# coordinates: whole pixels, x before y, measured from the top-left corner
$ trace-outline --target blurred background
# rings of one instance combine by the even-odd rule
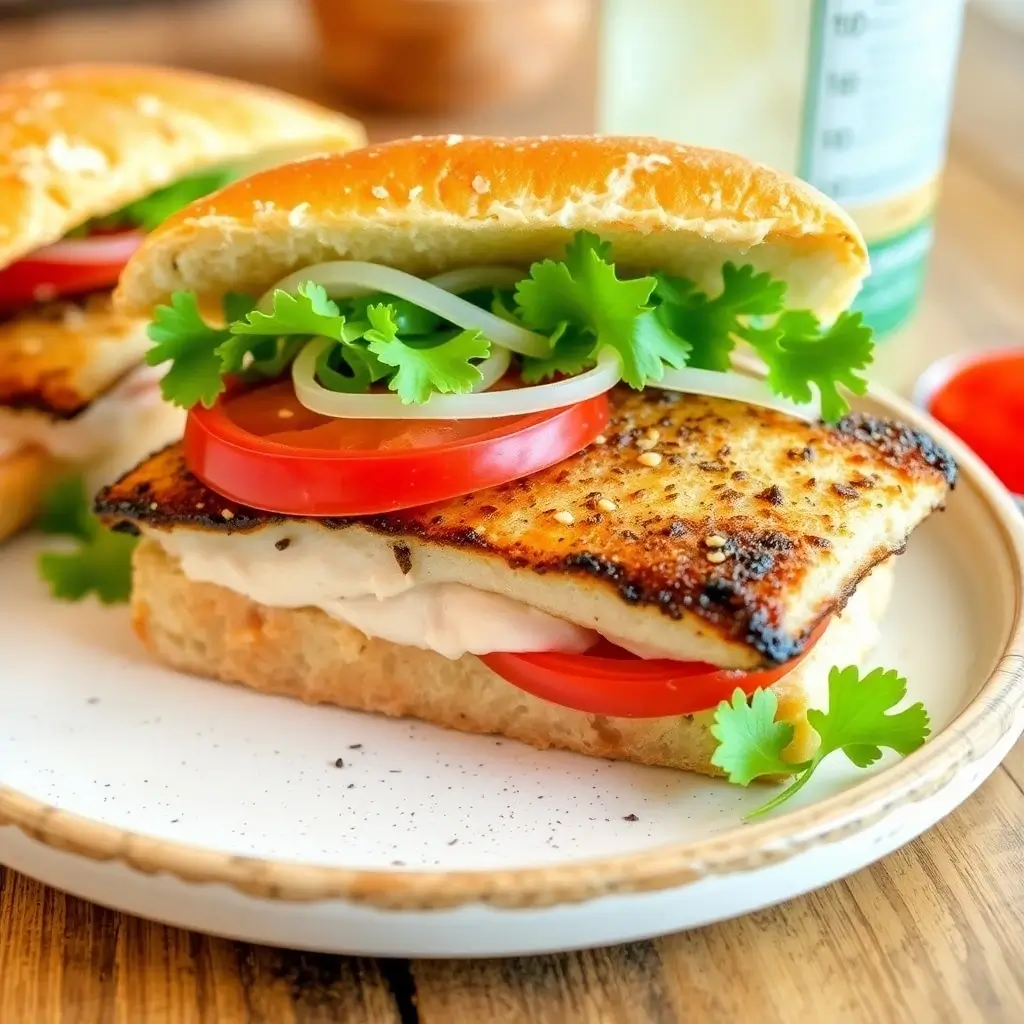
[[[648,133],[737,150],[806,177],[851,210],[871,244],[874,273],[858,302],[886,344],[876,374],[905,391],[924,365],[939,355],[985,344],[1021,343],[1024,332],[1024,269],[1024,0],[242,0],[0,0],[0,69],[84,60],[155,62],[204,70],[279,87],[353,113],[365,121],[372,139],[433,132],[520,134],[579,132]]]

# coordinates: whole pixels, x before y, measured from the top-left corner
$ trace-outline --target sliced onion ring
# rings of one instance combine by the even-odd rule
[[[143,242],[145,235],[141,232],[128,231],[112,234],[95,236],[78,239],[64,239],[47,247],[35,251],[25,257],[26,261],[65,264],[115,264],[126,263]]]
[[[407,300],[435,314],[464,329],[479,329],[491,341],[519,354],[540,357],[547,355],[551,347],[548,338],[507,321],[431,283],[399,270],[381,265],[357,261],[333,261],[306,268],[285,277],[261,297],[257,307],[264,312],[271,312],[274,291],[295,292],[302,283],[312,282],[323,286],[331,298],[343,299],[375,292],[384,292]]]
[[[458,295],[481,288],[513,288],[528,275],[518,268],[499,266],[482,266],[456,269],[442,273],[428,279],[429,283],[446,291]]]
[[[599,355],[596,367],[577,376],[552,383],[502,391],[463,395],[433,395],[422,405],[404,404],[396,394],[350,394],[331,391],[321,386],[315,377],[316,361],[325,346],[333,343],[326,339],[313,339],[300,353],[292,365],[292,377],[299,402],[309,410],[329,417],[352,419],[484,419],[525,415],[568,407],[609,391],[620,379],[620,360],[614,352],[606,350]]]
[[[716,371],[692,368],[666,369],[661,381],[653,382],[648,386],[674,391],[734,400],[769,408],[812,423],[820,419],[820,404],[817,400],[806,404],[799,404],[774,393],[763,380],[748,376],[738,371]]]
[[[501,379],[508,370],[511,360],[511,351],[502,347],[492,345],[491,354],[476,366],[482,377],[472,388],[472,393],[480,393],[488,390]]]

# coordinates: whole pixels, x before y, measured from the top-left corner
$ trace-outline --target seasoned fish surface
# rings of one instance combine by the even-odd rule
[[[15,317],[0,321],[0,406],[41,412],[56,418],[71,418],[113,386],[142,359],[150,344],[145,335],[145,321],[114,313],[109,293],[97,293],[80,302],[57,302],[35,307]]]
[[[913,528],[942,503],[957,474],[950,456],[925,436],[902,425],[857,414],[831,428],[806,424],[776,412],[736,402],[649,390],[640,394],[621,387],[613,393],[613,419],[604,439],[553,468],[509,484],[397,514],[339,519],[287,519],[296,536],[307,530],[353,531],[360,544],[392,545],[396,556],[433,581],[450,580],[502,593],[609,635],[679,651],[678,656],[741,669],[783,661],[798,653],[808,634],[823,617],[840,610],[861,578],[904,545]],[[179,445],[151,458],[99,495],[97,509],[110,523],[126,522],[159,536],[161,530],[185,528],[236,536],[286,519],[223,500],[186,471]]]

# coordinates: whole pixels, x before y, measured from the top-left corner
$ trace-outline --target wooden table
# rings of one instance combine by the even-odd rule
[[[287,952],[189,934],[88,905],[0,869],[0,1022],[23,1022],[345,1022],[449,1024],[602,1022],[777,1022],[800,1021],[1017,1024],[1024,1019],[1024,745],[963,807],[917,842],[853,877],[784,906],[688,934],[600,951],[507,961],[453,962],[376,961]],[[1024,338],[1024,43],[972,16],[969,23],[939,234],[925,309],[907,338],[883,354],[878,373],[895,386],[906,387],[923,363],[946,351]],[[224,0],[211,4],[182,4],[130,14],[61,16],[45,23],[0,25],[0,68],[85,57],[167,61],[260,80],[329,100],[330,87],[309,68],[307,31],[295,5],[284,0]],[[562,131],[588,127],[590,94],[586,74],[568,75],[548,96],[512,107],[417,124],[417,130]],[[378,138],[406,131],[404,119],[373,118],[370,131]],[[241,16],[248,29],[243,44],[236,29]]]

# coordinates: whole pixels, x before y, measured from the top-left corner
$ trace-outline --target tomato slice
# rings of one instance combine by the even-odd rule
[[[806,656],[827,627],[827,619],[814,630],[799,656],[781,665],[761,671],[722,670],[706,663],[653,659],[641,659],[605,641],[583,654],[555,652],[495,653],[480,656],[485,665],[508,682],[537,697],[568,708],[592,714],[636,718],[664,717],[697,713],[716,707],[722,700],[729,700],[737,687],[749,695],[759,688],[766,688],[793,670]]]
[[[289,380],[245,391],[231,390],[209,410],[198,406],[189,412],[184,438],[185,458],[190,470],[214,491],[245,505],[280,514],[323,517],[383,513],[443,500],[523,477],[559,462],[590,444],[606,428],[610,414],[606,395],[567,408],[521,417],[486,420],[344,420],[313,414],[298,403]]]
[[[67,239],[36,252],[0,271],[0,308],[8,311],[36,303],[111,287],[116,283],[123,267],[142,242],[144,236],[138,232],[122,232],[117,234],[99,235],[81,239]]]

